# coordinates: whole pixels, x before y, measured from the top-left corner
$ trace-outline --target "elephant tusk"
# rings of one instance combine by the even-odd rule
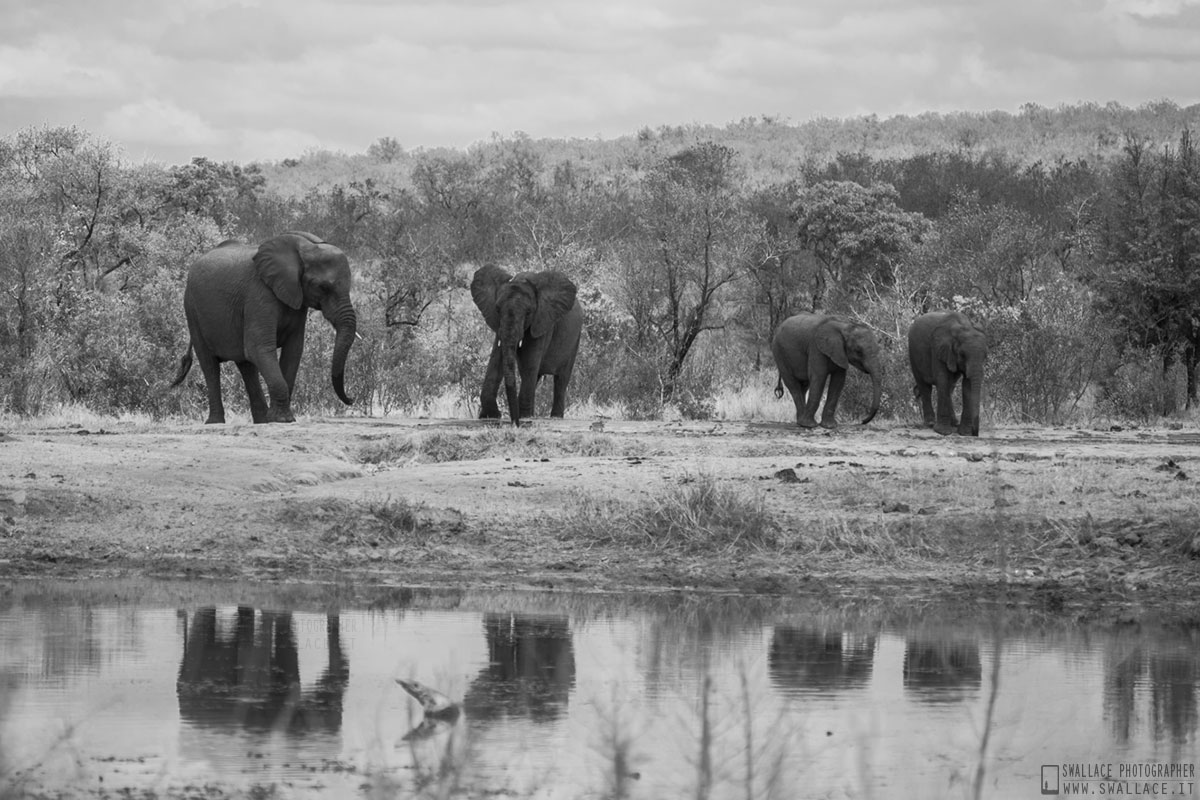
[[[364,337],[360,333],[356,331],[355,334],[357,340],[363,340]]]

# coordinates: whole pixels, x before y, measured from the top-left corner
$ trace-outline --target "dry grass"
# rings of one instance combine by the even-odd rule
[[[671,549],[697,553],[711,553],[771,549],[777,545],[779,529],[775,516],[767,507],[763,493],[746,491],[712,476],[686,476],[680,486],[672,487],[661,496],[635,503],[585,497],[577,509],[564,523],[571,532],[586,541],[608,544],[624,544],[662,550]]]
[[[446,527],[442,524],[433,520],[429,509],[423,504],[389,496],[368,498],[359,501],[331,498],[303,504],[289,503],[279,514],[280,522],[299,527],[317,526],[322,529],[321,539],[324,543],[341,547],[392,547],[400,545],[426,545]]]
[[[359,449],[355,457],[360,463],[381,464],[408,463],[432,463],[475,460],[492,457],[535,457],[568,456],[617,457],[645,455],[645,448],[636,442],[588,432],[539,432],[507,426],[497,426],[470,431],[437,431],[400,434],[368,442]]]

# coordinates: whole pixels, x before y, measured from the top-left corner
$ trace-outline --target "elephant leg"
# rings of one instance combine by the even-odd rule
[[[220,362],[210,351],[197,344],[194,349],[196,358],[205,379],[209,412],[206,424],[220,424],[225,422],[225,414],[221,392],[221,377]]]
[[[807,397],[802,414],[802,418],[798,418],[798,425],[805,428],[812,428],[817,427],[816,412],[824,395],[828,372],[810,372],[807,390]]]
[[[529,419],[534,416],[534,412],[538,377],[535,369],[530,372],[523,370],[519,373],[520,383],[518,395],[518,411],[520,419]]]
[[[567,390],[573,371],[573,358],[571,363],[554,375],[553,398],[551,413],[551,418],[564,418],[567,399]]]
[[[957,376],[944,371],[937,374],[937,403],[936,418],[933,428],[939,435],[948,435],[956,432],[958,422],[953,409],[953,391],[957,380]]]
[[[780,379],[787,388],[793,400],[795,408],[795,416],[797,425],[803,426],[802,421],[804,418],[804,414],[807,390],[809,385],[807,381],[798,378],[790,373],[786,373],[780,372]]]
[[[837,404],[845,382],[846,372],[839,369],[830,374],[827,394],[820,424],[823,427],[830,429],[836,428],[837,424],[835,419]]]
[[[518,400],[519,418],[528,419],[534,416],[536,392],[540,377],[539,372],[546,348],[542,347],[537,349],[531,348],[519,353],[519,364],[518,377],[520,382]]]
[[[921,410],[923,423],[925,427],[933,427],[935,423],[935,415],[932,400],[932,396],[933,384],[922,383],[918,381],[914,386],[914,394],[919,403]]]
[[[281,373],[288,390],[289,403],[294,390],[303,351],[304,341],[304,326],[301,325],[298,334],[292,335],[284,341],[280,349],[279,361]]]
[[[501,380],[500,367],[501,354],[498,342],[495,342],[489,359],[480,395],[480,419],[499,419],[501,415],[498,407],[497,398]]]
[[[252,420],[256,424],[266,423],[267,419],[267,403],[263,391],[259,372],[256,366],[247,360],[237,364],[243,380],[248,397]]]
[[[266,383],[269,397],[269,405],[266,416],[266,422],[294,422],[295,418],[290,409],[290,391],[273,348],[260,348],[250,356],[250,360],[254,363]]]

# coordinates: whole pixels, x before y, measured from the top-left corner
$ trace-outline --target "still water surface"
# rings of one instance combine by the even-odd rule
[[[282,796],[434,795],[450,781],[486,796],[694,798],[702,784],[712,797],[965,797],[976,777],[984,735],[983,796],[1039,797],[1043,764],[1197,763],[1199,639],[1195,632],[1024,625],[1012,617],[987,616],[969,624],[899,623],[754,601],[614,598],[560,595],[414,592],[371,608],[307,607],[288,602],[241,605],[108,603],[26,593],[0,606],[0,788],[94,797],[128,788],[168,794],[190,786],[275,792]],[[394,682],[414,678],[462,703],[458,720],[422,725],[422,709]]]

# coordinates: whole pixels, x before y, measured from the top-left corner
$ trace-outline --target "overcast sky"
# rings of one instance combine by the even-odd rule
[[[1050,107],[1086,101],[1134,106],[1165,98],[1187,106],[1200,100],[1200,0],[446,0],[442,2],[294,0],[0,0],[0,137],[34,125],[75,125],[121,146],[128,159],[180,163],[198,154],[221,160],[282,159],[316,147],[360,153],[381,136],[393,136],[405,147],[456,146],[521,131],[535,137],[613,137],[664,124],[725,122],[768,114],[798,123],[813,118],[997,109],[1016,112],[1027,101]]]

